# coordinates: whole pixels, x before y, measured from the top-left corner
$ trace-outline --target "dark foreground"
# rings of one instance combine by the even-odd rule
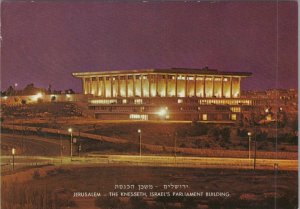
[[[297,172],[289,171],[278,171],[277,175],[272,171],[260,171],[234,170],[179,168],[128,167],[117,167],[107,166],[99,167],[66,166],[62,167],[44,167],[15,174],[2,176],[2,209],[9,209],[53,209],[76,208],[89,209],[98,208],[109,209],[172,208],[176,209],[183,208],[207,208],[211,209],[224,208],[263,209],[283,208],[297,208]]]

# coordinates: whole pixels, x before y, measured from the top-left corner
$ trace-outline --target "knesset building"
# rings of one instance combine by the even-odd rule
[[[73,76],[82,79],[83,89],[84,94],[90,94],[94,96],[89,101],[89,109],[93,111],[95,118],[101,119],[130,120],[169,120],[192,121],[234,122],[238,120],[244,108],[252,107],[252,99],[241,98],[241,90],[240,88],[242,79],[251,76],[251,73],[245,72],[223,72],[206,68],[200,69],[173,68],[169,69],[148,69],[92,72],[83,72],[73,73]]]

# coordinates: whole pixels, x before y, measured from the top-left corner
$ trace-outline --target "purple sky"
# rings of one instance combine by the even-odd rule
[[[297,88],[297,2],[279,2],[279,34],[278,44],[279,48],[278,85],[276,85],[277,53],[276,3],[270,2],[257,2],[243,3],[233,2],[211,3],[207,2],[123,3],[107,3],[92,1],[84,3],[78,1],[71,3],[67,1],[58,3],[32,2],[2,2],[1,14],[2,28],[1,74],[2,89],[6,89],[10,84],[19,83],[19,89],[31,82],[40,87],[47,87],[50,83],[54,89],[64,89],[71,88],[81,92],[81,81],[71,76],[72,72],[124,69],[155,68],[185,67],[190,68],[201,68],[206,66],[223,71],[239,71],[252,72],[253,76],[243,82],[244,89],[291,88]]]

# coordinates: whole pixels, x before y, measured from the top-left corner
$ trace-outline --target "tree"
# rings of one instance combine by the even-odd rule
[[[31,95],[36,93],[37,89],[32,82],[31,84],[29,84],[23,89],[23,93],[26,95]]]
[[[222,137],[227,143],[229,140],[231,132],[230,129],[226,127],[227,128],[222,129],[220,134],[221,134]]]
[[[7,96],[6,91],[1,91],[1,96],[6,96],[6,94]]]
[[[52,96],[51,98],[51,102],[54,102],[56,100],[56,96]]]
[[[10,85],[6,91],[6,94],[9,96],[15,95],[15,93],[16,93],[14,88],[11,86]]]
[[[49,90],[47,90],[50,95],[52,91],[51,89],[52,87],[50,83],[48,89]]]

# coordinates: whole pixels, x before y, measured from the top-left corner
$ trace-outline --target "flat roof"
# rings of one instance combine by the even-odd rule
[[[104,71],[90,72],[78,72],[72,73],[73,76],[78,77],[92,77],[96,76],[113,75],[118,75],[137,74],[149,74],[147,73],[153,74],[157,73],[162,74],[183,74],[204,75],[216,75],[233,76],[248,77],[252,75],[252,73],[248,72],[229,72],[219,71],[215,69],[210,69],[206,67],[201,69],[187,68],[179,68],[159,69],[144,69],[124,70],[113,70],[109,71],[109,70]]]

